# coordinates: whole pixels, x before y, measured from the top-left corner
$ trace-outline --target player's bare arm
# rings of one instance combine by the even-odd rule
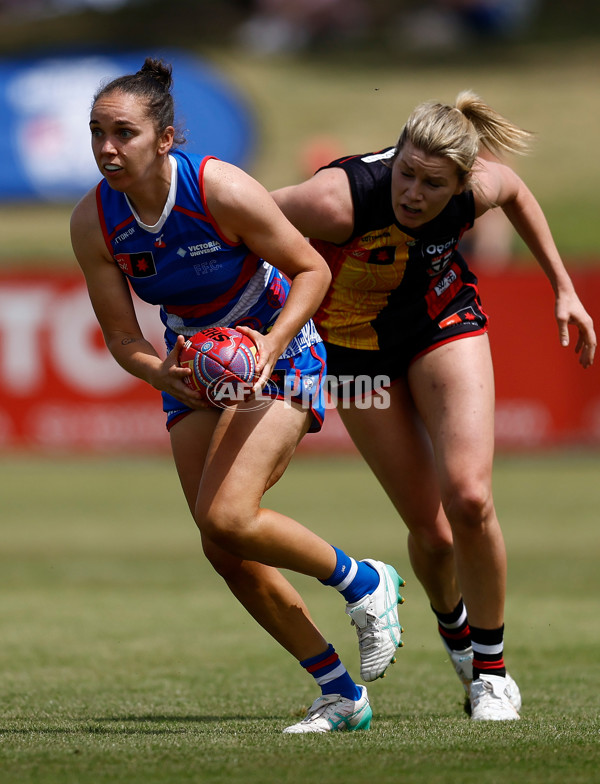
[[[71,218],[71,238],[74,251],[85,277],[91,303],[102,331],[107,347],[117,362],[128,372],[158,389],[165,389],[180,399],[184,396],[186,404],[197,403],[198,395],[190,391],[182,379],[190,371],[177,367],[177,356],[172,352],[164,363],[150,342],[145,338],[140,328],[127,282],[105,245],[99,222],[94,191],[90,191],[77,205]]]
[[[219,161],[210,161],[205,170],[205,182],[209,209],[223,232],[231,239],[244,242],[253,252],[275,266],[290,278],[292,285],[285,305],[268,335],[264,336],[251,330],[241,330],[251,335],[259,348],[261,377],[258,383],[266,380],[272,366],[291,340],[315,312],[327,290],[331,276],[326,262],[285,217],[266,190],[250,176],[233,166]]]
[[[354,223],[354,210],[348,177],[342,168],[330,168],[318,172],[311,178],[302,183],[273,191],[272,196],[287,217],[305,236],[320,239],[338,244],[345,242],[350,237]]]
[[[559,338],[563,346],[569,346],[569,325],[573,325],[579,330],[575,350],[583,367],[589,367],[593,362],[597,343],[592,320],[582,304],[561,258],[542,208],[526,184],[510,167],[497,162],[481,161],[477,173],[477,186],[475,196],[477,214],[482,214],[491,204],[501,207],[547,276],[556,297],[555,314],[559,331]]]

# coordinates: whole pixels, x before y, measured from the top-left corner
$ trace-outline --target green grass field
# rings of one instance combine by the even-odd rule
[[[402,616],[406,643],[388,677],[368,687],[375,714],[371,732],[306,738],[281,736],[281,729],[301,715],[317,694],[309,677],[241,609],[205,561],[169,459],[0,457],[2,544],[0,548],[0,784],[242,784],[296,784],[317,781],[351,784],[498,784],[588,784],[600,780],[599,561],[600,454],[498,459],[495,490],[509,554],[506,658],[524,696],[522,722],[476,727],[462,714],[462,691],[439,642],[427,601],[407,562],[404,529],[367,469],[356,459],[297,459],[269,500],[357,557],[371,556],[391,561],[407,580]],[[307,146],[320,139],[339,146],[342,152],[360,152],[393,143],[409,110],[428,97],[452,100],[460,89],[471,88],[512,119],[539,133],[533,155],[517,164],[546,211],[565,259],[576,263],[597,262],[597,217],[600,158],[596,153],[600,107],[598,47],[593,41],[495,53],[485,60],[466,57],[443,63],[375,58],[250,58],[228,50],[197,49],[232,79],[255,110],[260,136],[250,172],[271,189],[305,177]],[[75,267],[67,235],[71,205],[4,204],[0,206],[0,267]],[[354,675],[358,670],[357,646],[340,597],[313,580],[293,575],[315,618]]]
[[[296,459],[280,484],[269,493],[269,503],[298,518],[357,557],[371,556],[392,561],[407,580],[402,616],[406,642],[388,676],[369,688],[375,716],[371,732],[315,737],[282,736],[280,731],[316,697],[316,689],[297,664],[246,616],[204,560],[169,458],[57,459],[5,456],[0,459],[2,519],[0,626],[0,780],[2,784],[203,783],[277,784],[315,781],[494,784],[500,781],[587,784],[598,780],[600,759],[598,564],[599,457],[591,454],[498,459],[495,492],[509,551],[506,657],[524,695],[522,722],[473,726],[461,711],[461,688],[439,643],[425,597],[407,565],[404,530],[370,474],[358,459]],[[311,579],[292,575],[319,624],[354,674],[359,654],[339,596]]]

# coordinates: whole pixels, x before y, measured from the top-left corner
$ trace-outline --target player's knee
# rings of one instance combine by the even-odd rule
[[[252,523],[254,516],[249,510],[237,509],[231,505],[220,505],[213,502],[208,509],[197,508],[195,517],[196,522],[204,540],[208,540],[227,553],[241,557],[245,557],[245,547],[251,536]]]
[[[493,500],[490,486],[487,482],[469,481],[453,488],[444,502],[444,507],[449,520],[455,533],[458,529],[466,529],[471,530],[484,528],[493,510]]]
[[[438,556],[442,557],[451,554],[453,550],[453,540],[452,529],[443,510],[439,507],[434,509],[420,505],[412,510],[406,511],[403,518],[409,530],[409,544],[428,556]]]
[[[426,531],[423,541],[423,546],[432,556],[443,557],[450,555],[453,551],[453,541],[451,531],[441,531],[436,529],[431,531]]]
[[[409,544],[412,548],[416,548],[425,555],[430,558],[443,559],[453,554],[453,540],[450,526],[446,523],[445,527],[439,526],[414,528],[411,533],[409,539]]]

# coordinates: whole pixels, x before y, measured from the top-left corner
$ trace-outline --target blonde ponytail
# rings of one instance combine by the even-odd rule
[[[472,91],[462,91],[457,97],[455,106],[473,125],[477,132],[481,144],[494,154],[500,156],[504,153],[519,154],[523,155],[528,153],[533,134],[513,124],[481,100],[481,98]]]
[[[470,174],[482,146],[498,157],[504,152],[526,154],[533,134],[516,126],[486,104],[472,91],[463,91],[458,95],[455,106],[434,102],[425,102],[414,109],[402,131],[396,147],[396,155],[407,141],[427,154],[446,157],[456,163],[460,178],[466,180]]]

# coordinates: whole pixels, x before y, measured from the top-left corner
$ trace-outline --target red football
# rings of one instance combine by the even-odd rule
[[[210,327],[195,334],[186,341],[179,355],[179,366],[191,368],[192,373],[184,380],[191,388],[204,394],[211,403],[218,406],[226,406],[243,400],[250,394],[252,386],[257,377],[256,370],[258,358],[257,348],[253,341],[235,329],[220,327]]]

